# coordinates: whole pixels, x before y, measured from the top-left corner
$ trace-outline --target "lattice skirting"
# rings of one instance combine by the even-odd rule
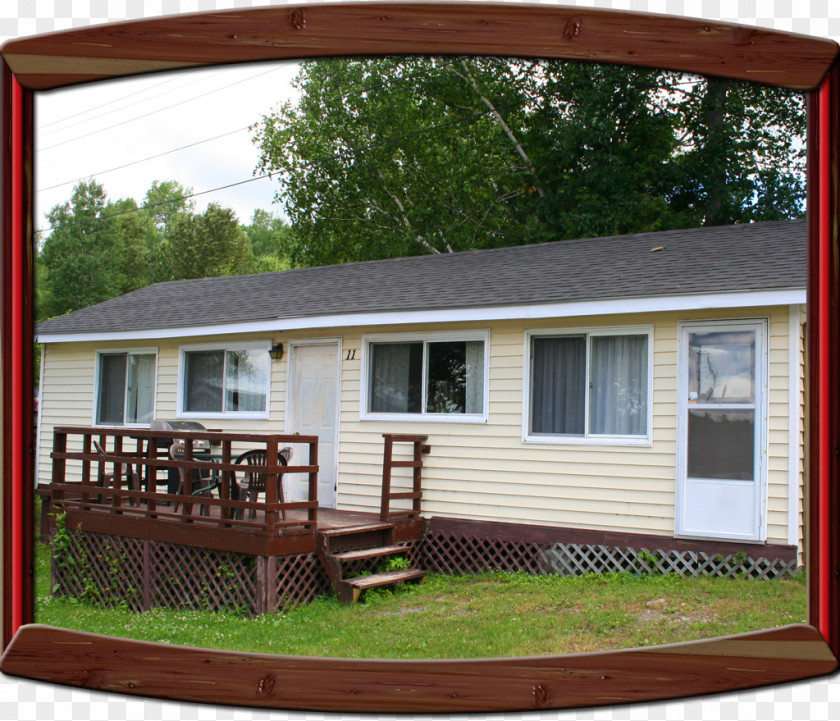
[[[630,571],[630,572],[663,574],[674,573],[684,576],[696,577],[707,575],[725,577],[739,576],[767,579],[796,574],[797,569],[796,560],[768,559],[760,556],[751,557],[742,552],[725,555],[694,551],[658,550],[610,547],[594,545],[558,544],[545,549],[543,556],[546,570],[564,575]]]
[[[741,575],[751,578],[774,578],[797,573],[796,561],[750,557],[741,552],[725,556],[694,551],[685,551],[624,548],[598,545],[556,543],[549,545],[506,539],[497,539],[443,532],[427,533],[425,544],[426,566],[432,571],[447,574],[469,574],[484,571],[524,571],[532,574],[555,573],[562,575],[573,575],[610,572],[669,573],[695,577],[705,575],[732,577]]]
[[[310,601],[329,588],[325,574],[314,553],[265,558],[197,548],[182,545],[78,531],[67,531],[62,547],[52,551],[51,584],[55,595],[71,596],[106,607],[125,606],[137,612],[159,606],[176,609],[233,610],[255,614],[279,610]]]
[[[426,565],[428,569],[442,574],[463,575],[489,571],[516,571],[523,570],[533,574],[543,573],[544,563],[542,557],[543,546],[536,543],[439,532],[428,532],[425,538],[425,551]]]

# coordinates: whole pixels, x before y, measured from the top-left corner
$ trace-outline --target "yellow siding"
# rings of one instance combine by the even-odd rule
[[[743,317],[769,319],[768,468],[767,527],[769,542],[786,543],[788,519],[788,308],[780,307],[730,311],[676,312],[573,319],[447,324],[446,329],[490,330],[489,413],[487,423],[457,423],[360,420],[362,334],[374,332],[430,332],[444,329],[441,324],[276,333],[270,335],[228,336],[229,340],[266,339],[288,341],[325,337],[342,339],[339,457],[338,507],[353,510],[378,510],[384,432],[428,434],[432,452],[424,457],[423,514],[667,535],[673,534],[676,472],[677,358],[678,322]],[[652,446],[648,447],[527,443],[522,440],[523,355],[527,330],[588,327],[653,325],[653,403]],[[91,424],[95,350],[127,345],[123,343],[53,344],[46,351],[39,481],[49,481],[49,452],[54,424]],[[266,421],[202,420],[211,429],[284,432],[287,357],[272,363],[270,418]],[[179,340],[159,341],[156,416],[175,418]],[[201,338],[185,342],[226,340],[222,338]],[[405,485],[408,475],[394,482]]]
[[[807,337],[806,314],[806,306],[802,305],[799,311],[799,331],[798,336],[800,345],[799,350],[799,396],[796,402],[799,410],[799,475],[797,507],[797,520],[799,556],[798,560],[799,566],[805,566],[805,505],[806,501],[805,490],[805,484],[807,476],[807,436],[806,432],[807,402],[806,388],[807,382],[806,366],[807,362],[806,349]]]
[[[37,479],[39,483],[49,483],[51,471],[50,455],[54,427],[60,425],[91,426],[94,420],[93,408],[95,395],[94,386],[96,351],[112,349],[151,348],[158,350],[155,418],[171,419],[176,418],[176,409],[179,349],[182,341],[178,339],[166,339],[155,342],[145,341],[129,342],[125,341],[60,344],[46,346],[42,390]],[[284,425],[286,373],[286,357],[281,360],[272,362],[270,413],[268,420],[196,419],[207,427],[232,431],[241,431],[282,433]],[[263,340],[272,336],[251,334],[197,339],[189,339],[184,343]],[[69,480],[79,480],[78,469],[75,464],[68,464],[67,472]],[[68,450],[81,450],[73,447]]]

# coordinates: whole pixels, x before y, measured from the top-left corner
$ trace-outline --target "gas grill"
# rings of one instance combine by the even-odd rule
[[[155,419],[151,421],[150,430],[155,431],[182,431],[186,432],[207,431],[206,427],[200,423],[192,421]],[[193,440],[193,453],[197,455],[200,454],[206,454],[210,452],[210,442],[206,439]],[[169,438],[157,438],[157,449],[169,449],[175,439]]]
[[[186,432],[207,431],[206,427],[195,421],[152,419],[150,426],[150,431],[181,431]],[[168,493],[176,493],[180,480],[180,474],[176,468],[169,468],[167,478],[160,483],[166,483]],[[200,458],[210,454],[210,442],[206,439],[195,439],[193,443],[193,457]],[[156,446],[159,456],[169,457],[169,448],[178,439],[168,438],[156,438]]]

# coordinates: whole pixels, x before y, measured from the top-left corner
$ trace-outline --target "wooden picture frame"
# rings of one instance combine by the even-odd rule
[[[840,533],[831,521],[840,515],[840,343],[840,247],[837,240],[840,221],[840,69],[837,45],[831,41],[710,21],[574,7],[536,5],[380,3],[283,6],[184,15],[100,25],[11,41],[1,49],[3,167],[0,216],[3,221],[3,642],[5,650],[0,669],[9,675],[125,694],[254,707],[359,712],[474,712],[548,709],[648,701],[755,687],[833,673],[840,653],[840,578]],[[808,547],[809,623],[720,639],[597,654],[460,661],[356,660],[269,656],[160,645],[33,625],[32,530],[27,520],[33,504],[32,364],[33,162],[33,94],[39,90],[150,71],[228,62],[352,54],[457,53],[567,58],[648,66],[757,81],[809,92],[808,278],[809,434],[810,461]]]

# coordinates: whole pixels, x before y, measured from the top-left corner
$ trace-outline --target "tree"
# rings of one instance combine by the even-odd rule
[[[182,279],[242,274],[254,272],[254,258],[245,233],[231,209],[222,207],[217,203],[210,203],[203,214],[178,214],[167,233],[170,257],[171,279],[177,280]]]
[[[256,272],[270,272],[288,269],[290,266],[286,251],[286,247],[291,229],[282,219],[263,209],[255,209],[250,225],[244,227],[256,265]]]
[[[717,225],[799,217],[804,214],[805,126],[805,94],[755,84],[741,83],[724,79],[704,79],[688,90],[679,106],[685,138],[683,151],[677,159],[679,173],[672,201],[676,207],[688,211],[707,225]]]
[[[147,282],[152,283],[168,280],[172,277],[171,259],[172,254],[168,244],[176,219],[194,213],[195,202],[186,196],[192,195],[192,188],[186,187],[173,180],[160,182],[156,180],[151,185],[145,196],[141,213],[147,229],[146,239],[148,251]]]
[[[69,202],[53,207],[48,216],[52,231],[44,243],[38,259],[43,269],[39,275],[43,285],[38,296],[44,305],[36,311],[40,318],[52,317],[120,295],[145,285],[146,265],[146,250],[144,230],[134,199],[125,199],[109,202],[103,187],[91,180],[77,184]]]
[[[366,59],[332,59],[304,62],[295,84],[302,91],[297,105],[285,104],[252,127],[260,153],[259,172],[278,172],[280,183],[276,196],[293,225],[288,244],[292,264],[304,265],[499,246],[530,242],[792,216],[803,213],[804,175],[802,150],[804,97],[790,91],[642,69],[542,60],[389,57]]]

